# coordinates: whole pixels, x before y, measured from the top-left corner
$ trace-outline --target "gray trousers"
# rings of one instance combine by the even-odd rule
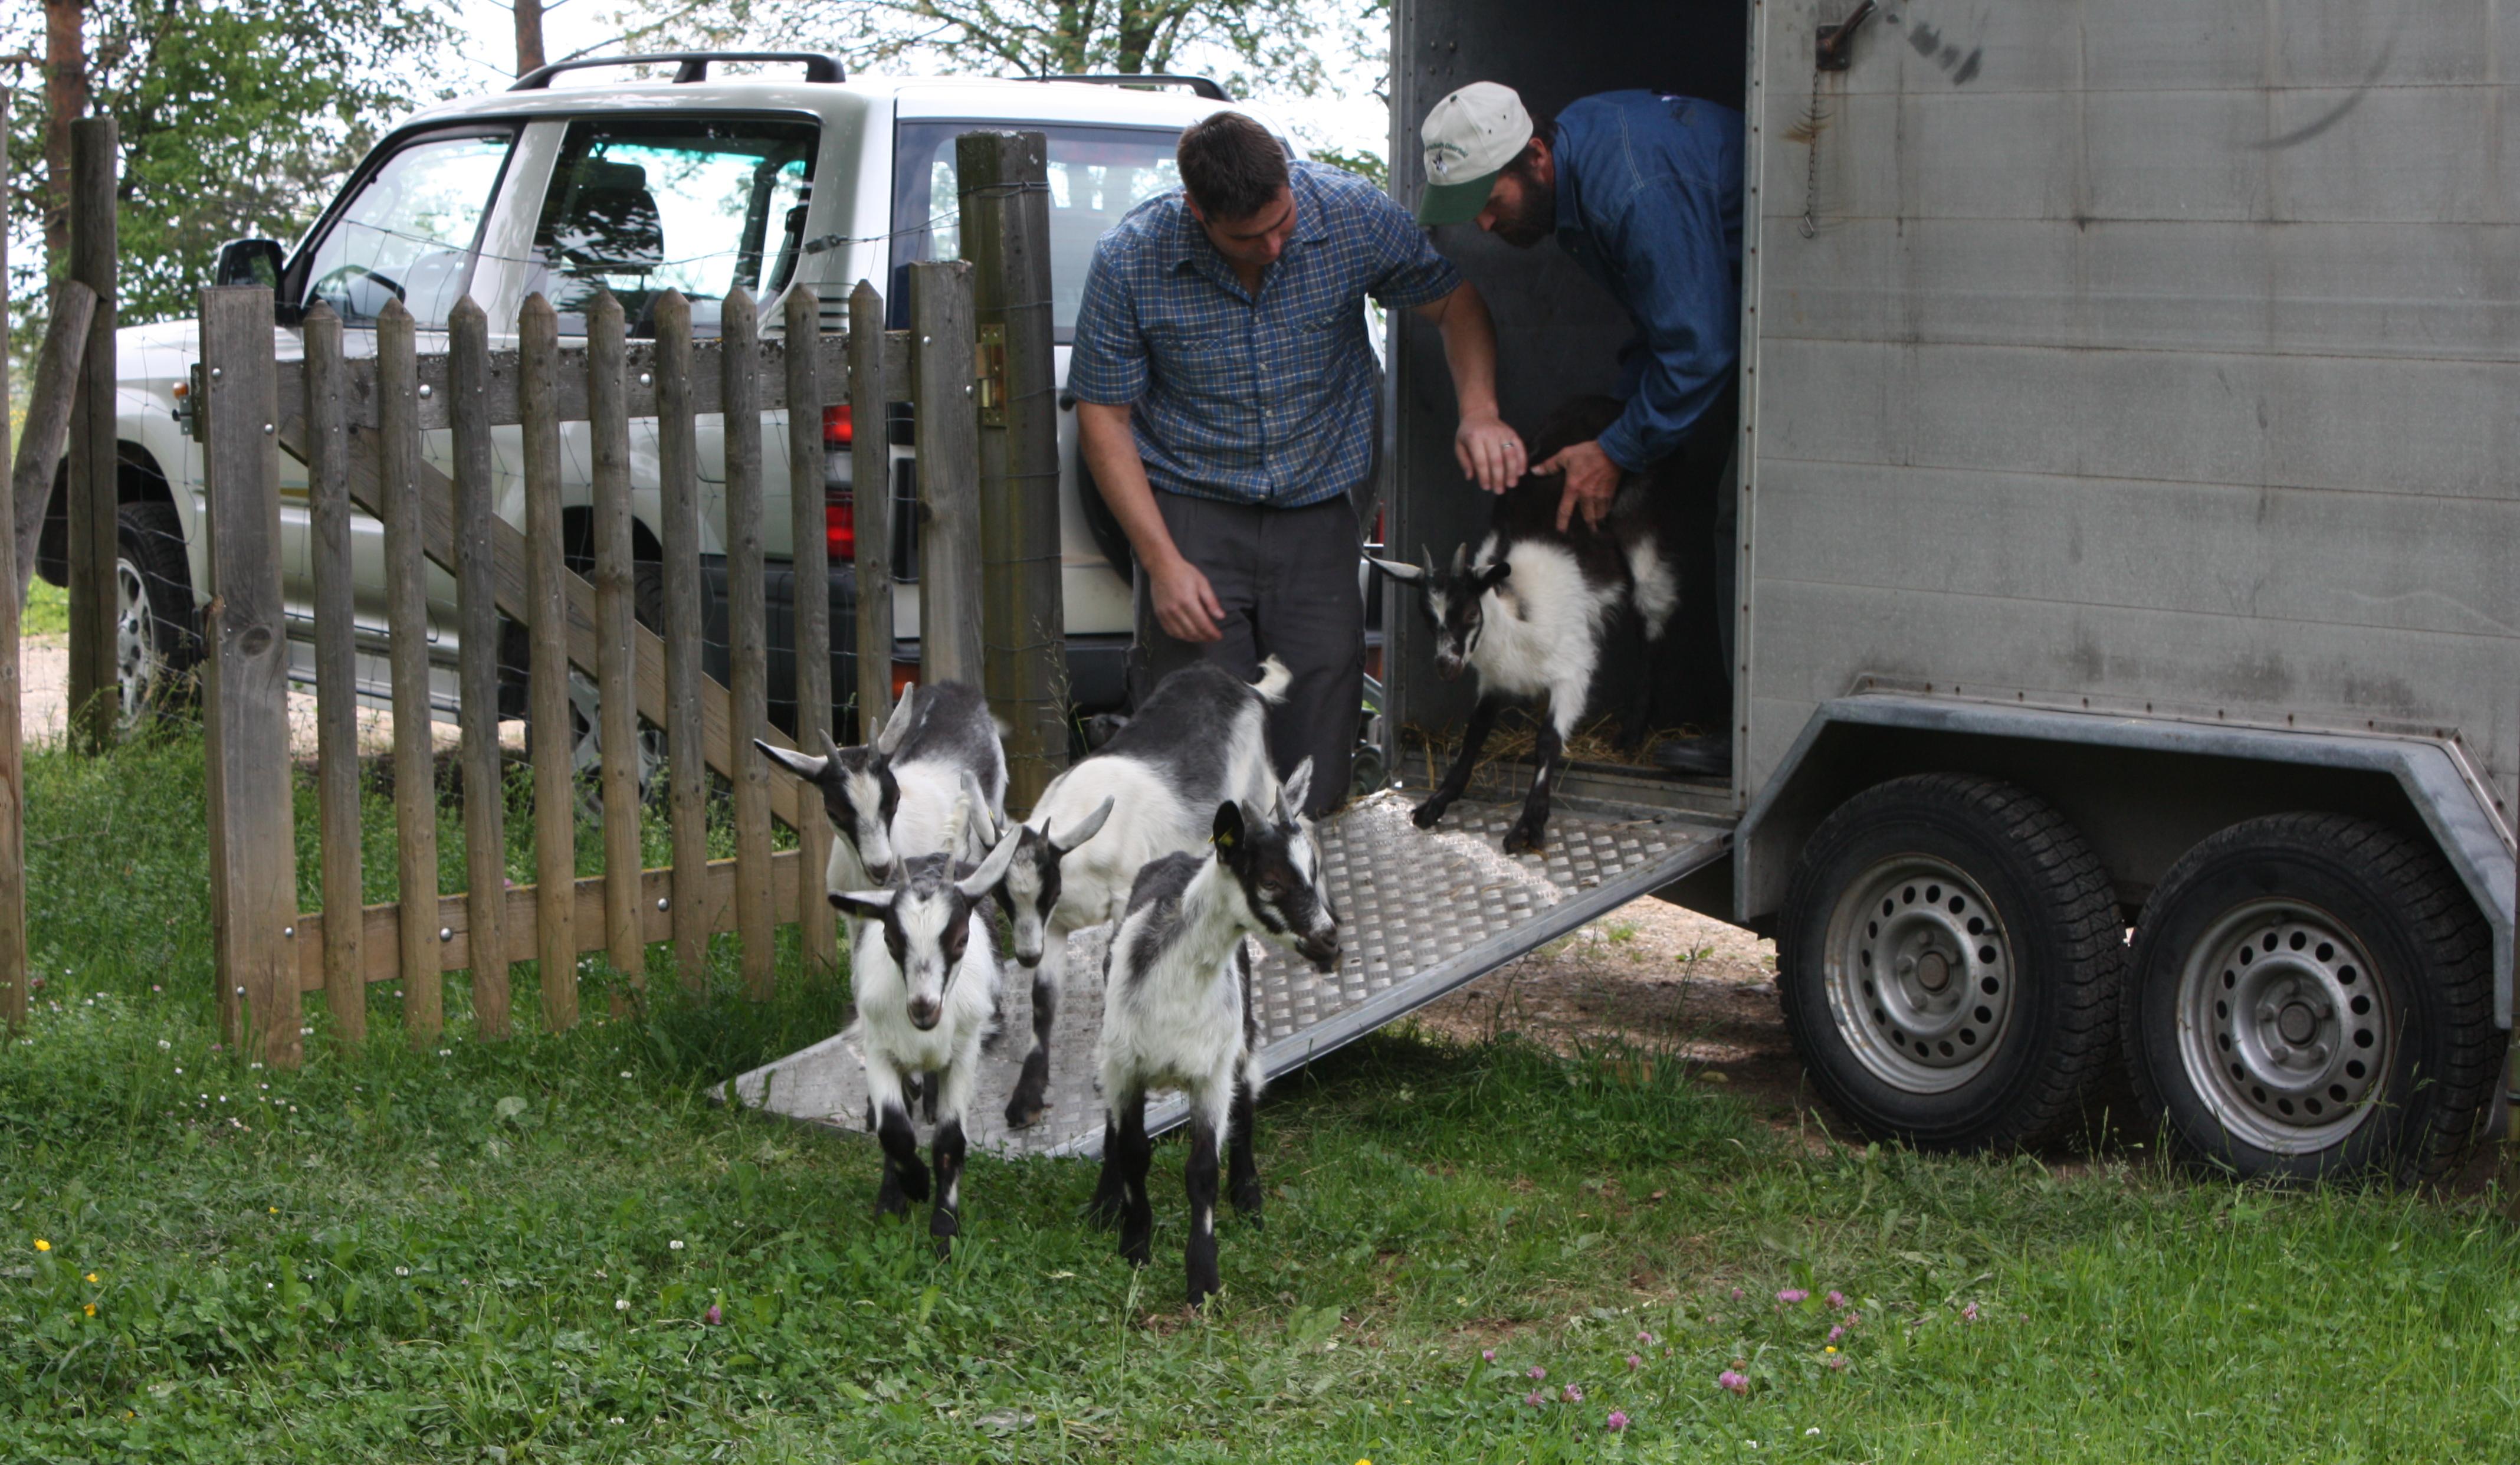
[[[1322,814],[1347,798],[1362,712],[1363,603],[1359,583],[1360,538],[1355,511],[1345,494],[1318,505],[1287,509],[1223,503],[1157,491],[1154,498],[1179,552],[1206,575],[1224,614],[1219,642],[1194,643],[1176,640],[1157,623],[1144,568],[1136,575],[1136,640],[1130,665],[1133,706],[1168,672],[1202,659],[1220,664],[1246,681],[1255,679],[1260,659],[1275,654],[1293,675],[1284,700],[1271,714],[1268,730],[1272,755],[1282,777],[1309,755],[1314,763],[1310,813]]]

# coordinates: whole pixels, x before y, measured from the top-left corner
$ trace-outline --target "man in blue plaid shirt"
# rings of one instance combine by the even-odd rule
[[[1526,470],[1523,442],[1496,414],[1494,329],[1484,304],[1400,206],[1368,181],[1325,164],[1288,160],[1279,141],[1249,116],[1223,111],[1185,130],[1178,149],[1184,189],[1145,202],[1099,241],[1076,322],[1067,386],[1076,399],[1084,459],[1136,552],[1138,612],[1133,695],[1193,660],[1215,660],[1248,681],[1271,654],[1294,673],[1285,701],[1271,712],[1271,750],[1282,774],[1311,756],[1315,814],[1339,802],[1348,789],[1362,695],[1364,612],[1357,574],[1361,537],[1352,496],[1373,468],[1378,375],[1361,307],[1369,294],[1389,309],[1413,308],[1440,329],[1461,413],[1455,448],[1465,478],[1500,492]]]

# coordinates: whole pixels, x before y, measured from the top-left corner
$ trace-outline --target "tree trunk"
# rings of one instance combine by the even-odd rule
[[[517,73],[520,76],[545,65],[546,57],[543,34],[543,0],[512,0],[517,51]]]
[[[84,46],[82,0],[44,0],[46,26],[46,108],[44,237],[49,273],[57,274],[68,251],[70,123],[84,116],[91,97]]]

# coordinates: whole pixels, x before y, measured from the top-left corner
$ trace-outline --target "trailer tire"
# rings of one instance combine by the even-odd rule
[[[2362,818],[2295,812],[2247,820],[2211,836],[2182,857],[2156,887],[2139,919],[2123,1023],[2131,1077],[2143,1113],[2190,1166],[2251,1179],[2387,1178],[2414,1185],[2454,1168],[2482,1129],[2507,1038],[2494,1026],[2492,932],[2453,871],[2433,847]]]
[[[2005,1149],[2049,1140],[2077,1122],[2090,1090],[2113,1068],[2118,994],[2125,968],[2125,942],[2110,879],[2088,841],[2049,804],[2019,787],[1977,776],[1930,773],[1884,782],[1846,801],[1822,823],[1800,854],[1779,923],[1778,991],[1787,1029],[1817,1089],[1864,1133],[1931,1151]]]

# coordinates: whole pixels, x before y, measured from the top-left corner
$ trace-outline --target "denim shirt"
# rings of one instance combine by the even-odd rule
[[[1631,90],[1598,94],[1568,105],[1558,116],[1555,144],[1557,243],[1630,311],[1640,327],[1643,358],[1626,411],[1598,440],[1603,453],[1626,470],[1638,471],[1675,450],[1732,377],[1738,360],[1744,119],[1738,112],[1700,100]]]
[[[1441,299],[1462,283],[1455,266],[1436,253],[1408,211],[1366,180],[1321,163],[1292,161],[1289,182],[1296,208],[1295,234],[1252,295],[1209,242],[1178,190],[1142,203],[1100,240],[1084,286],[1066,385],[1080,401],[1132,406],[1132,430],[1151,485],[1176,494],[1246,504],[1300,508],[1348,493],[1366,479],[1373,459],[1378,374],[1361,306],[1369,294],[1394,311]]]

